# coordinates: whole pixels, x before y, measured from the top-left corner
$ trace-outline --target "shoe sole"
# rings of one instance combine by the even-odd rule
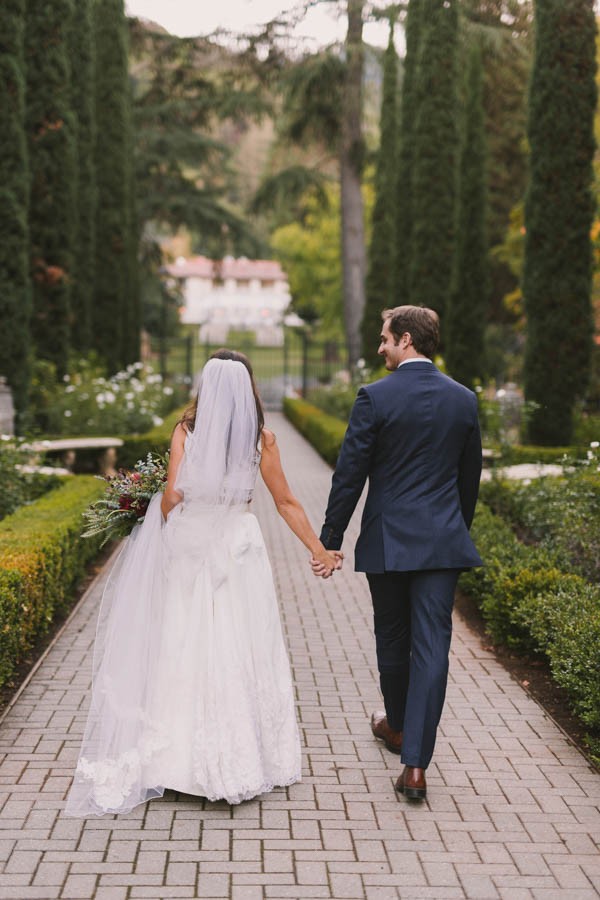
[[[414,800],[424,800],[426,797],[426,789],[420,788],[406,788],[403,786],[396,786],[395,789],[398,792],[404,795],[407,799]]]
[[[426,797],[426,790],[417,788],[404,788],[402,792],[407,799],[414,800],[424,800]]]

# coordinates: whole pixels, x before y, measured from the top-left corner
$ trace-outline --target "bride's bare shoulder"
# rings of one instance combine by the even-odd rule
[[[270,430],[266,428],[262,428],[262,449],[271,449],[275,445],[276,441],[276,437],[274,433]]]
[[[171,441],[172,444],[183,445],[188,432],[183,422],[179,421],[176,425],[173,431]]]

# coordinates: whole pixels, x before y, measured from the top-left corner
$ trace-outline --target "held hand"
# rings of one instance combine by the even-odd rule
[[[314,575],[323,578],[329,578],[335,570],[341,569],[344,557],[344,554],[340,551],[328,551],[323,548],[320,552],[311,558],[310,563]]]

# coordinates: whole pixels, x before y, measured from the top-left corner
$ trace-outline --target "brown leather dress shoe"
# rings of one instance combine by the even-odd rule
[[[403,732],[396,731],[388,725],[387,718],[384,712],[373,712],[371,719],[371,729],[374,736],[383,741],[387,749],[391,752],[397,754],[401,754]]]
[[[406,766],[396,782],[395,789],[409,799],[416,800],[423,800],[426,796],[426,785],[425,770],[417,767]]]

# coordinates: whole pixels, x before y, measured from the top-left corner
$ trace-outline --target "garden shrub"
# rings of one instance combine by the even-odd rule
[[[284,398],[284,411],[286,416],[292,423],[307,439],[321,456],[331,465],[335,465],[345,433],[347,424],[339,419],[325,413],[303,400]]]
[[[16,667],[38,638],[47,631],[54,616],[68,608],[74,587],[83,574],[86,564],[98,551],[100,540],[86,540],[81,538],[83,510],[102,493],[102,481],[88,476],[66,478],[62,485],[28,506],[22,507],[0,523],[0,687],[7,683]]]
[[[586,584],[579,589],[577,600],[569,609],[565,603],[562,610],[556,613],[554,639],[548,648],[548,655],[553,676],[572,698],[573,708],[592,733],[590,743],[600,758],[600,587]]]
[[[56,436],[115,435],[125,431],[139,433],[161,425],[164,416],[183,400],[181,392],[187,393],[187,388],[181,385],[174,387],[164,383],[161,375],[148,366],[138,362],[108,378],[101,362],[92,354],[89,358],[78,360],[71,365],[69,374],[60,379],[52,362],[38,360],[34,363],[26,428],[33,432]]]
[[[19,449],[20,445],[19,441],[7,436],[1,436],[0,443],[0,520],[13,512],[19,507],[36,499],[52,488],[57,486],[61,482],[57,476],[47,475],[36,473],[25,473],[18,468],[20,464],[28,463],[28,456]]]
[[[495,641],[504,643],[518,650],[541,653],[547,657],[555,681],[564,688],[574,710],[591,731],[589,742],[594,752],[600,753],[600,741],[596,732],[600,731],[600,587],[589,583],[580,575],[565,570],[565,557],[563,549],[549,541],[529,546],[520,542],[509,524],[479,501],[472,529],[472,536],[485,563],[484,567],[462,573],[460,587],[479,603],[489,633]],[[516,492],[522,488],[508,484],[506,490]],[[493,496],[497,497],[499,488],[496,484]]]
[[[563,569],[577,572],[590,581],[598,581],[600,577],[600,517],[597,512],[600,507],[600,476],[596,470],[594,457],[592,466],[582,465],[576,466],[570,471],[566,468],[563,478],[536,478],[528,482],[513,482],[495,479],[481,486],[480,497],[529,543],[537,543],[552,550]]]

